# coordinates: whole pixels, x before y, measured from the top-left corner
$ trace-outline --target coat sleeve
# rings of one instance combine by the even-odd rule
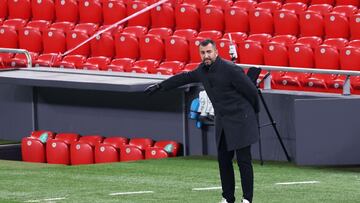
[[[231,68],[232,72],[230,76],[232,85],[236,88],[236,90],[244,96],[250,103],[253,107],[256,113],[260,112],[259,100],[258,91],[256,87],[250,79],[244,72],[242,68],[236,66]]]
[[[196,70],[188,72],[186,72],[179,74],[173,76],[165,80],[160,83],[161,89],[161,90],[165,90],[164,91],[173,89],[187,84],[199,82],[199,80],[196,73]]]

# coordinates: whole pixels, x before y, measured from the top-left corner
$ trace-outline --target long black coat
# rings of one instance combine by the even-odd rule
[[[232,150],[239,149],[254,143],[258,141],[259,135],[258,122],[255,114],[259,112],[259,100],[257,90],[255,86],[245,74],[242,68],[230,62],[217,57],[214,63],[208,68],[202,62],[198,68],[190,72],[179,74],[161,82],[161,90],[168,90],[191,83],[200,82],[202,83],[213,105],[215,113],[216,139],[217,146],[219,146],[221,135],[223,130],[226,139],[227,149]]]

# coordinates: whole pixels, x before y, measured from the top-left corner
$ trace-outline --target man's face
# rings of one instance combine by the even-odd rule
[[[199,46],[200,54],[201,59],[204,64],[208,66],[215,62],[216,59],[218,55],[218,51],[217,50],[212,44],[209,44],[205,46]]]

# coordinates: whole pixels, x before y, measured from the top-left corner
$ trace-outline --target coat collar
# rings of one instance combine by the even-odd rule
[[[209,72],[214,72],[217,68],[218,70],[218,68],[221,63],[221,59],[218,55],[215,61],[212,65],[208,66],[205,66],[205,65],[202,61],[201,66],[201,67],[204,71]]]

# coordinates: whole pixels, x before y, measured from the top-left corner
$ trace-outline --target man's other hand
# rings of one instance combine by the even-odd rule
[[[160,90],[161,87],[159,83],[157,83],[152,85],[151,85],[147,87],[144,91],[144,93],[149,94],[147,95],[151,95],[153,94],[159,90]]]

